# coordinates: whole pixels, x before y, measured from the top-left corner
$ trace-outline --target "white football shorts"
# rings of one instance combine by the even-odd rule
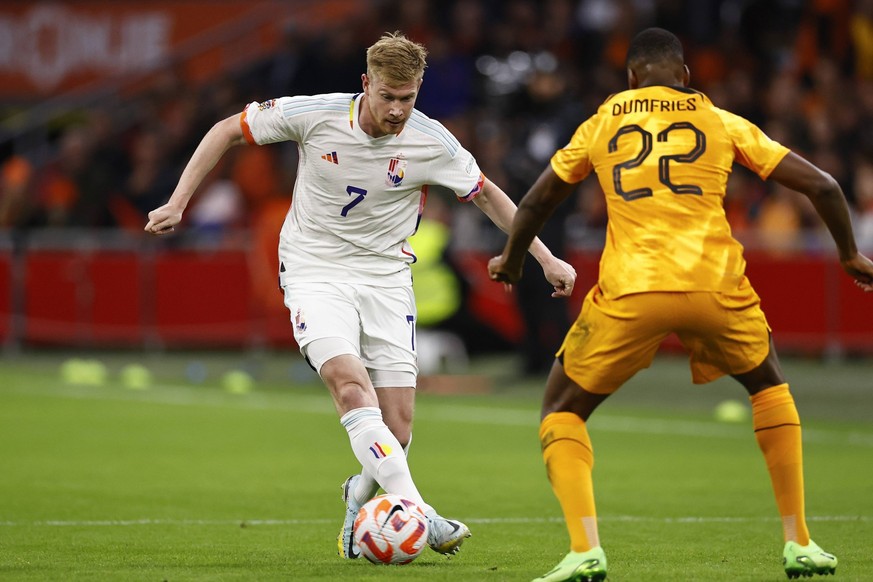
[[[318,373],[326,361],[339,355],[348,354],[359,357],[368,371],[374,387],[415,387],[418,373],[415,328],[417,315],[412,286],[382,287],[353,283],[290,283],[283,288],[285,305],[289,310],[294,336],[302,353]]]

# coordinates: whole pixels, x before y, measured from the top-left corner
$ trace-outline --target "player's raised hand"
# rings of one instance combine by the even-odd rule
[[[555,289],[551,296],[554,297],[569,297],[572,293],[574,287],[577,274],[575,268],[561,259],[556,258],[543,266],[544,274],[547,280]]]
[[[847,273],[855,279],[855,284],[865,292],[873,292],[873,261],[858,252],[853,258],[840,262]]]
[[[165,204],[152,211],[148,215],[149,220],[144,230],[149,233],[157,235],[162,235],[170,233],[174,231],[174,227],[181,221],[183,211],[174,205],[169,204]]]
[[[503,255],[492,257],[489,261],[488,266],[489,278],[493,281],[498,282],[502,282],[506,291],[511,291],[512,287],[512,283],[516,282],[521,279],[522,271],[522,264],[510,267],[507,263],[506,259]]]

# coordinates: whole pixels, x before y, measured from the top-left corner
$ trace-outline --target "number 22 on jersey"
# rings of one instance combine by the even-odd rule
[[[702,195],[702,190],[699,186],[691,184],[676,184],[671,181],[670,174],[670,163],[691,163],[698,159],[706,150],[706,135],[690,122],[675,122],[657,135],[657,142],[664,143],[668,142],[671,131],[691,130],[695,137],[695,144],[684,154],[661,155],[658,159],[658,180],[676,194],[685,194]],[[608,150],[611,154],[617,151],[619,139],[623,136],[634,133],[640,136],[641,146],[636,156],[626,161],[616,164],[612,171],[614,189],[626,202],[654,195],[651,187],[643,187],[626,191],[622,185],[622,172],[632,170],[643,164],[653,150],[653,134],[636,124],[622,126],[610,140],[608,144]]]

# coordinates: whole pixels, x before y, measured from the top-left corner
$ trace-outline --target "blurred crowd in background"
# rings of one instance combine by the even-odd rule
[[[385,32],[398,30],[429,48],[428,66],[416,108],[445,124],[476,157],[484,173],[518,202],[555,153],[610,94],[626,89],[625,51],[632,37],[645,27],[660,26],[675,32],[684,43],[692,87],[706,94],[718,106],[746,117],[774,138],[833,174],[846,192],[862,251],[873,252],[873,0],[373,0],[356,4],[356,17],[316,28],[292,17],[302,2],[273,3],[284,14],[280,47],[263,58],[230,67],[207,81],[193,83],[181,68],[168,62],[133,91],[100,99],[53,120],[41,139],[0,141],[0,240],[27,241],[42,233],[61,233],[61,240],[72,240],[76,233],[119,232],[144,239],[148,212],[166,201],[199,141],[216,121],[240,112],[247,103],[288,95],[360,91],[366,49]],[[287,317],[275,294],[276,248],[279,231],[291,201],[297,163],[296,144],[232,148],[206,180],[187,211],[180,234],[189,239],[237,243],[252,251],[248,265],[256,300]],[[470,295],[464,273],[484,274],[481,263],[453,264],[451,257],[464,252],[486,257],[501,247],[505,237],[476,209],[445,196],[430,195],[416,246],[420,259],[416,276],[421,326],[441,325],[480,347],[496,334],[480,333],[464,302]],[[735,234],[746,247],[770,253],[820,253],[834,250],[807,198],[763,181],[737,165],[728,183],[725,209]],[[528,333],[524,335],[525,372],[539,372],[549,367],[555,346],[569,322],[567,307],[544,294],[540,274],[532,271],[516,288],[517,302]],[[542,237],[557,255],[567,257],[569,249],[600,249],[607,217],[601,187],[594,178],[585,180],[545,227]],[[455,284],[442,268],[458,274]],[[170,246],[181,236],[159,241]]]
[[[247,102],[285,95],[360,90],[366,48],[386,31],[400,30],[429,48],[429,64],[417,108],[444,123],[477,158],[484,172],[517,201],[575,129],[609,94],[626,89],[625,50],[631,37],[644,27],[662,26],[678,34],[684,43],[694,88],[706,93],[714,103],[758,123],[773,138],[796,150],[838,178],[851,202],[858,234],[865,248],[873,248],[873,0],[454,0],[450,1],[400,0],[374,3],[363,19],[340,23],[315,35],[302,23],[286,27],[283,46],[269,58],[200,86],[190,86],[169,66],[149,86],[116,108],[102,106],[81,112],[55,131],[49,151],[28,152],[4,146],[0,190],[0,228],[79,227],[117,227],[139,232],[149,211],[165,201],[202,135],[217,120],[240,111]],[[290,201],[296,169],[296,147],[290,144],[265,148],[238,148],[226,157],[195,200],[187,215],[188,228],[224,233],[261,225],[276,233]],[[821,225],[804,197],[759,181],[740,167],[733,174],[725,204],[734,231],[744,242],[779,249],[819,249]],[[548,229],[551,244],[598,245],[607,216],[597,181],[587,179]],[[465,245],[491,246],[499,233],[489,233],[477,216],[451,206],[446,220],[454,222]]]

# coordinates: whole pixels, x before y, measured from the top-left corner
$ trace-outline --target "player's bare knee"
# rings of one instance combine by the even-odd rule
[[[405,448],[410,442],[411,431],[409,427],[403,428],[395,428],[389,426],[389,428],[397,439],[401,446]]]
[[[330,388],[337,406],[341,414],[357,408],[366,407],[378,407],[378,402],[372,388],[365,384],[353,381],[337,383]]]
[[[731,375],[734,379],[741,383],[751,396],[768,388],[786,383],[785,377],[783,373],[771,337],[770,346],[770,351],[764,361],[750,371],[740,374]]]
[[[560,390],[547,391],[541,410],[541,419],[552,413],[559,412],[568,412],[573,413],[580,417],[583,421],[587,421],[599,404],[607,398],[610,394],[597,394],[588,391],[568,379],[567,383],[562,386]]]
[[[404,447],[409,443],[411,434],[412,422],[411,417],[404,414],[398,414],[393,411],[388,411],[383,408],[383,419],[385,423],[400,443]]]

